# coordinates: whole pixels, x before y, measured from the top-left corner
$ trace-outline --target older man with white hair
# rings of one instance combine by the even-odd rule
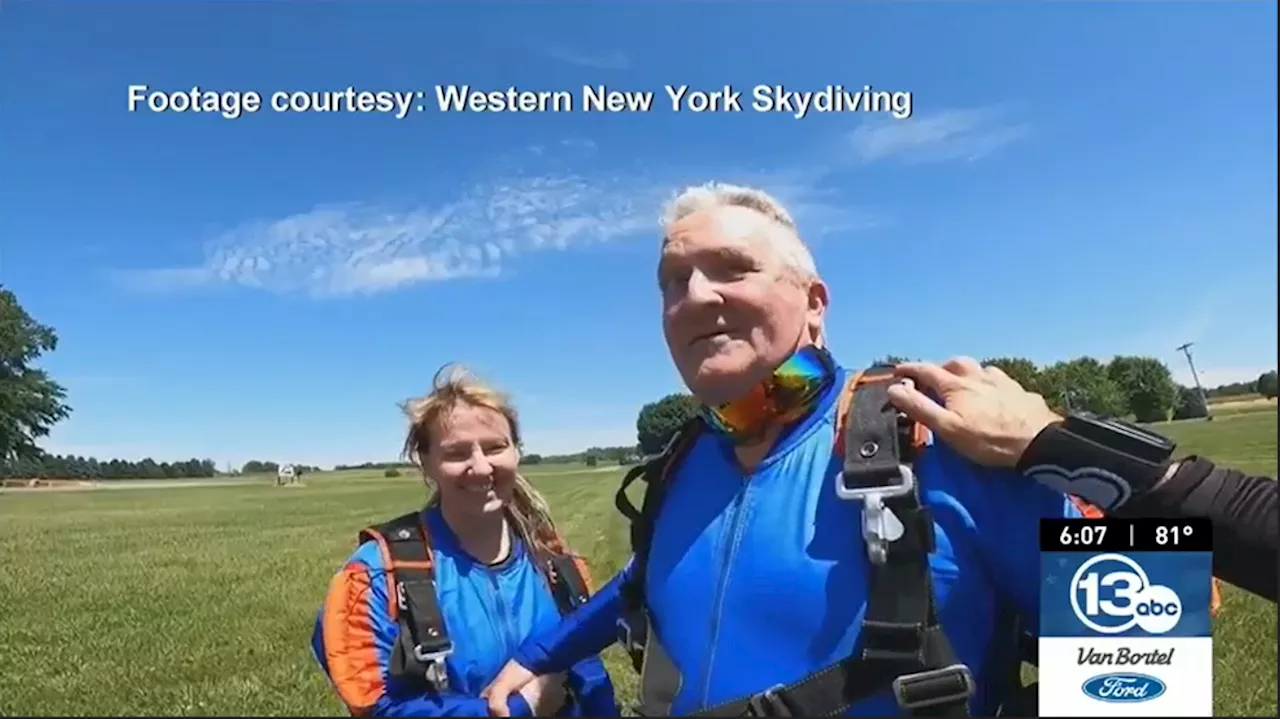
[[[907,715],[952,716],[996,713],[1004,684],[1015,670],[1013,620],[1035,627],[1039,585],[1038,519],[1077,515],[1068,497],[1030,481],[996,481],[1013,470],[980,468],[902,417],[888,402],[892,369],[849,370],[836,361],[823,337],[829,293],[789,213],[765,192],[720,183],[684,190],[667,209],[658,272],[665,340],[682,378],[703,407],[700,416],[679,432],[662,456],[627,475],[618,504],[632,521],[633,561],[588,603],[550,634],[526,642],[486,691],[492,714],[505,715],[508,696],[536,676],[555,673],[621,639],[641,674],[640,713],[646,715]],[[897,314],[892,297],[868,297],[863,317],[869,345],[878,322],[913,321]],[[648,485],[640,511],[626,501],[626,485],[642,475]]]

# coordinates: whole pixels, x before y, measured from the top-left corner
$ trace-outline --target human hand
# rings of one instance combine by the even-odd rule
[[[530,692],[541,691],[541,687],[536,686],[534,679],[538,679],[538,675],[531,672],[513,658],[502,669],[489,685],[480,692],[480,699],[489,700],[489,716],[511,716],[511,712],[507,708],[507,697],[519,691],[531,708],[536,710],[535,701],[529,701],[529,694],[524,691],[526,687],[534,686]]]
[[[1040,395],[1027,391],[997,367],[983,367],[970,357],[955,357],[940,366],[932,363],[913,362],[896,365],[895,376],[914,381],[915,387],[897,383],[887,390],[889,401],[910,418],[923,424],[959,453],[974,462],[987,466],[1013,468],[1035,437],[1047,426],[1062,419],[1051,410]],[[924,394],[922,390],[931,391],[942,401],[941,405]]]
[[[566,698],[565,675],[561,674],[539,676],[519,690],[531,708],[533,716],[553,716],[564,704]]]

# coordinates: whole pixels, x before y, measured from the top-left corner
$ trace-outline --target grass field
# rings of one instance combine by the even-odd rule
[[[308,653],[311,624],[329,578],[352,549],[356,530],[368,523],[393,516],[421,502],[421,488],[411,476],[387,479],[378,472],[306,475],[304,487],[281,489],[262,484],[108,491],[0,493],[0,715],[344,715]],[[1227,586],[1222,614],[1215,624],[1215,715],[1277,715],[1277,616],[1275,606]],[[625,525],[612,504],[620,470],[590,471],[560,467],[535,467],[529,476],[546,494],[568,539],[589,557],[598,580],[619,570],[627,551]],[[1266,411],[1237,414],[1210,422],[1168,423],[1158,428],[1179,440],[1181,451],[1199,452],[1250,471],[1275,475],[1277,414]],[[615,646],[606,658],[623,700],[631,702],[636,678]]]

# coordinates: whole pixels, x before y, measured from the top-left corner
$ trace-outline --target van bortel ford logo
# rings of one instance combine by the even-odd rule
[[[1130,703],[1148,701],[1161,696],[1166,690],[1166,685],[1158,678],[1144,674],[1128,673],[1110,673],[1093,677],[1085,681],[1082,687],[1083,693],[1096,700],[1112,703]]]

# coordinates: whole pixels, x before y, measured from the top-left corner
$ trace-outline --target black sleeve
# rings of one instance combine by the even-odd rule
[[[1215,467],[1211,460],[1194,456],[1183,460],[1172,476],[1149,491],[1134,498],[1115,513],[1119,516],[1136,517],[1172,517],[1183,516],[1208,517],[1213,525],[1213,563],[1215,576],[1259,596],[1276,602],[1278,585],[1277,564],[1278,527],[1280,512],[1277,507],[1277,482],[1273,477],[1247,476],[1238,470]]]

